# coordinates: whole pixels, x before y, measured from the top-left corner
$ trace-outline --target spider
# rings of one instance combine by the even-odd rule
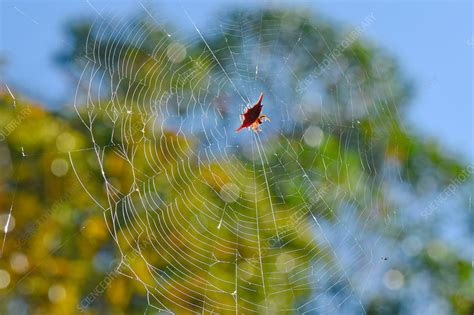
[[[254,104],[251,108],[247,107],[247,108],[244,114],[240,115],[244,117],[243,121],[241,118],[242,123],[241,126],[235,131],[239,131],[244,128],[252,127],[253,131],[256,132],[262,131],[259,127],[260,124],[265,120],[271,121],[270,120],[265,114],[260,115],[262,108],[263,105],[261,104],[263,97],[263,93],[261,93],[259,98],[256,104]]]

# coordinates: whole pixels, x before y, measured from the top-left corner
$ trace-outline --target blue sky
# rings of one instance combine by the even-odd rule
[[[296,1],[305,6],[322,13],[329,18],[349,26],[358,24],[372,11],[376,19],[364,35],[395,56],[407,77],[415,81],[416,93],[406,114],[407,124],[428,137],[439,139],[441,144],[454,155],[468,161],[474,160],[473,100],[472,87],[474,41],[472,20],[473,8],[471,1],[415,1],[382,1],[374,2],[352,1],[336,1],[310,2]],[[96,16],[98,12],[131,13],[142,8],[138,0],[116,1],[77,0],[71,1],[43,1],[39,0],[21,1],[2,0],[1,4],[0,27],[0,54],[5,63],[2,67],[2,81],[12,88],[31,97],[56,106],[70,100],[72,84],[53,59],[54,55],[69,43],[65,42],[64,25],[72,18],[76,19],[82,16]],[[212,0],[201,4],[196,1],[181,1],[182,5],[187,9],[197,23],[205,23],[209,14],[223,9],[223,1]],[[159,3],[162,15],[173,17],[183,10],[176,1],[141,1],[148,6],[152,3]],[[232,1],[232,4],[252,5],[253,1]],[[266,5],[285,3],[278,1],[267,1]]]

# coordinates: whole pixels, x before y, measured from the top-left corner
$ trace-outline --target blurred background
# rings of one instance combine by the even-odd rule
[[[191,314],[195,313],[348,314],[470,314],[474,313],[472,178],[474,162],[472,87],[473,52],[472,5],[470,1],[339,2],[267,1],[258,4],[248,1],[83,1],[1,1],[0,44],[0,217],[1,235],[0,286],[0,314]],[[240,114],[264,92],[264,113],[270,117],[258,134],[246,130],[236,133]]]

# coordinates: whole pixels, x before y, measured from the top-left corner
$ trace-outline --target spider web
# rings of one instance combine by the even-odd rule
[[[311,17],[300,12],[278,21],[271,13],[243,11],[204,26],[199,25],[184,6],[177,31],[150,9],[141,4],[146,21],[98,17],[90,31],[84,54],[84,67],[76,94],[75,108],[82,122],[89,132],[93,151],[103,178],[104,196],[89,195],[102,210],[110,233],[121,256],[122,273],[141,284],[147,295],[149,308],[165,312],[273,313],[277,311],[327,314],[348,311],[365,314],[365,297],[376,287],[369,280],[380,262],[379,251],[385,227],[374,226],[373,219],[382,216],[390,222],[384,192],[369,145],[360,142],[363,124],[376,128],[387,123],[379,117],[398,115],[388,101],[393,98],[388,82],[382,81],[386,68],[375,64],[375,74],[356,73],[360,70],[335,58],[318,78],[294,69],[323,67],[310,46],[316,37],[318,55],[330,56],[339,42],[327,37],[327,26],[306,23]],[[264,92],[263,111],[272,120],[263,124],[261,133],[237,132],[239,114],[256,101],[260,93]],[[370,94],[362,77],[377,75],[376,93]],[[114,171],[110,156],[123,162],[122,175]],[[389,170],[380,177],[396,181],[399,175]],[[117,177],[127,177],[127,186],[118,184]],[[77,152],[69,152],[73,166]],[[307,39],[306,28],[315,36]],[[302,56],[310,64],[301,65]],[[82,172],[74,168],[80,181]],[[130,252],[138,258],[130,262]]]

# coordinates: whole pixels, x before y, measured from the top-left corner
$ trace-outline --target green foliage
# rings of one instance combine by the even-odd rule
[[[406,237],[407,230],[397,225],[398,203],[390,195],[399,185],[420,196],[427,192],[416,188],[428,173],[443,188],[465,168],[463,164],[447,157],[440,148],[423,140],[404,128],[397,113],[405,104],[411,92],[396,63],[383,52],[358,38],[339,56],[338,63],[347,65],[343,72],[335,65],[315,76],[314,60],[322,60],[347,34],[336,27],[308,16],[275,10],[250,13],[236,10],[223,18],[232,31],[218,33],[207,42],[211,50],[201,41],[187,42],[170,38],[160,27],[143,17],[135,18],[123,32],[104,32],[87,22],[72,25],[68,31],[74,47],[60,56],[60,62],[76,77],[85,76],[96,90],[100,84],[95,78],[103,75],[105,86],[114,86],[115,90],[103,91],[93,100],[86,100],[75,115],[49,113],[39,106],[23,100],[13,100],[7,92],[0,93],[0,129],[8,132],[0,146],[5,171],[0,174],[0,202],[4,210],[14,205],[15,230],[9,233],[0,267],[11,272],[12,285],[2,298],[8,301],[20,298],[39,313],[72,314],[80,311],[82,303],[105,277],[111,283],[84,309],[86,314],[142,314],[149,303],[179,313],[212,310],[218,313],[261,313],[261,305],[269,305],[283,313],[290,313],[310,299],[316,289],[309,274],[313,263],[319,261],[337,269],[339,263],[331,250],[313,235],[318,218],[335,226],[349,203],[361,217],[371,208],[376,214],[364,223],[364,229],[397,241]],[[206,104],[205,112],[219,111],[223,118],[216,123],[221,128],[233,122],[228,104],[236,103],[230,87],[223,84],[224,72],[231,73],[235,63],[251,64],[253,55],[257,51],[262,62],[262,86],[283,90],[282,99],[318,107],[312,93],[317,90],[327,107],[304,117],[289,115],[280,132],[265,138],[258,159],[256,141],[236,148],[231,158],[203,158],[212,144],[201,132],[187,133],[180,130],[171,118],[194,119],[185,104]],[[418,256],[408,258],[413,271],[430,273],[439,296],[450,302],[453,311],[464,315],[473,309],[471,264],[454,251],[436,261],[424,247]],[[363,301],[369,314],[402,313],[405,300],[382,293]],[[128,266],[120,271],[130,277],[110,275],[110,269],[97,267],[100,255],[111,255],[127,261]],[[176,41],[185,44],[188,57],[180,62],[170,62],[167,48]],[[303,141],[307,127],[319,125],[325,137],[316,147]],[[24,270],[16,270],[8,262],[19,254],[26,255],[30,265]],[[271,60],[291,60],[285,65],[279,65],[282,74],[273,76]],[[230,184],[237,185],[237,202],[227,202],[223,194],[232,199],[233,192],[222,189]],[[385,172],[395,164],[398,179],[387,178]],[[298,83],[289,72],[309,83],[297,93]],[[156,118],[168,110],[170,121],[157,124]],[[283,102],[272,102],[274,113],[283,112]],[[64,299],[54,298],[58,286],[67,292]],[[246,44],[257,38],[256,51],[248,52]],[[354,101],[365,109],[354,115]],[[306,51],[293,49],[298,41]],[[156,202],[144,205],[143,196]],[[406,272],[406,282],[416,275]],[[237,285],[238,297],[231,295]],[[138,42],[129,33],[144,39]],[[282,271],[289,261],[292,268]],[[136,240],[146,243],[139,248]]]

